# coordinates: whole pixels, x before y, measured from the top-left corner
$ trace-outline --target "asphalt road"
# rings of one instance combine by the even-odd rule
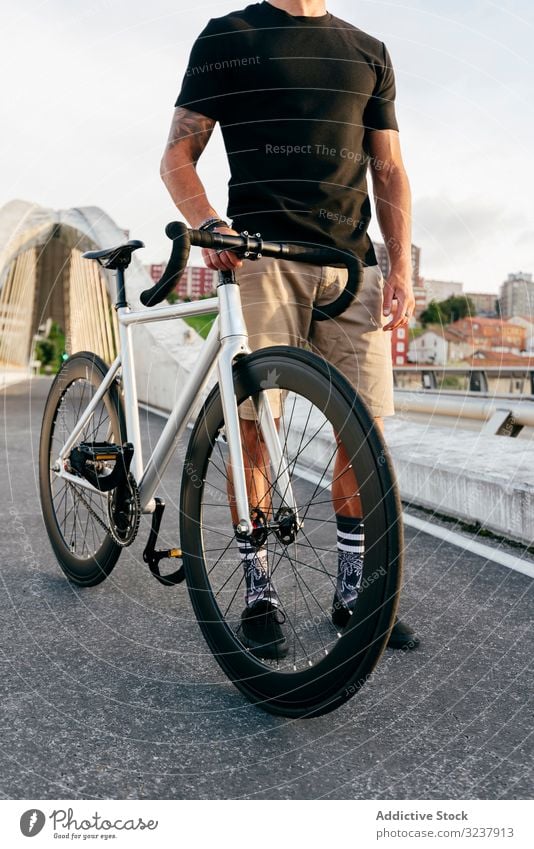
[[[168,589],[155,582],[140,558],[148,527],[145,521],[137,541],[122,556],[110,578],[96,588],[80,590],[67,583],[52,555],[40,515],[37,481],[37,451],[40,417],[49,382],[44,379],[9,387],[3,394],[0,592],[0,798],[117,798],[121,799],[290,798],[308,799],[385,798],[521,798],[532,797],[532,680],[528,675],[533,655],[531,579],[419,532],[407,529],[407,574],[402,606],[403,617],[416,625],[423,641],[420,650],[407,654],[387,651],[373,677],[357,696],[336,712],[317,719],[296,721],[271,716],[248,704],[216,666],[196,625],[184,585]],[[174,544],[180,458],[176,457],[162,482],[168,506],[165,543]],[[144,415],[150,441],[162,427],[161,419]]]

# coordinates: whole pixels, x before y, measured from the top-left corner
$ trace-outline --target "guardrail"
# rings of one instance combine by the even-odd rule
[[[481,432],[490,434],[516,437],[524,427],[534,427],[534,400],[527,400],[496,396],[485,396],[476,398],[464,393],[449,394],[432,392],[395,389],[395,405],[398,413],[406,412],[453,417],[457,419],[464,418],[485,422]]]
[[[534,370],[531,365],[519,366],[482,366],[478,368],[471,365],[463,366],[437,366],[431,365],[415,365],[397,366],[393,368],[395,389],[418,388],[431,391],[441,390],[480,393],[489,393],[491,387],[493,395],[534,396]]]

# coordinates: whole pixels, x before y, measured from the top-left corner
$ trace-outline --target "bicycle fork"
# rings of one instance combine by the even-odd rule
[[[233,271],[219,271],[219,281],[217,289],[219,304],[221,350],[218,361],[218,375],[226,434],[231,463],[234,493],[238,518],[237,531],[242,534],[251,534],[253,529],[250,513],[250,507],[246,483],[238,412],[234,386],[232,366],[235,359],[250,352],[247,332],[243,316],[238,285]],[[288,466],[283,454],[276,424],[266,395],[261,396],[256,406],[260,430],[268,453],[272,469],[276,471],[276,488],[283,504],[292,510],[296,518],[296,505],[293,495]]]

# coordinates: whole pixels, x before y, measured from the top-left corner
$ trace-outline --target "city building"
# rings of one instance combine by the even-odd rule
[[[497,317],[498,314],[497,309],[498,297],[496,293],[483,293],[477,292],[475,293],[466,293],[466,295],[473,303],[475,310],[475,315],[486,317]]]
[[[154,283],[158,281],[161,277],[165,269],[166,265],[165,263],[159,263],[155,264],[150,264],[144,265],[144,268]]]
[[[422,285],[422,281],[420,273],[421,248],[418,247],[412,244],[411,247],[412,279],[415,287]]]
[[[180,299],[188,298],[194,300],[214,293],[217,283],[217,272],[202,266],[187,266],[174,290]],[[166,267],[165,263],[146,265],[146,269],[154,282],[158,282]]]
[[[161,277],[166,267],[166,263],[159,263],[155,264],[144,265],[145,269],[148,273],[154,283],[156,283]]]
[[[215,291],[218,279],[218,272],[203,266],[187,266],[175,290],[179,297],[183,299],[187,297],[193,300],[205,296],[212,295]]]
[[[521,316],[515,316],[508,320],[508,324],[515,324],[525,329],[525,345],[524,350],[529,353],[534,353],[534,318],[529,318]]]
[[[399,327],[391,331],[392,359],[393,366],[405,366],[408,361],[409,331],[407,327]]]
[[[413,286],[415,302],[414,316],[417,320],[426,308],[427,304],[425,291],[424,286],[420,283]]]
[[[426,307],[426,298],[423,286],[423,281],[420,274],[421,249],[417,246],[412,244],[411,249],[412,281],[414,290],[415,302],[415,314],[416,319]],[[376,254],[377,262],[385,279],[387,279],[389,272],[389,259],[387,249],[383,243],[373,242],[373,246]]]
[[[474,350],[473,344],[448,326],[444,327],[437,325],[429,325],[425,331],[410,342],[407,357],[408,362],[419,365],[424,364],[445,365],[450,362],[462,361],[466,356],[473,356]]]
[[[389,259],[387,249],[383,243],[373,242],[373,246],[376,254],[377,262],[381,269],[384,277],[387,278],[389,274]],[[421,249],[412,244],[411,249],[412,278],[413,286],[421,284],[420,275],[420,265]]]
[[[419,365],[424,364],[445,365],[448,360],[448,343],[446,339],[444,330],[440,328],[432,329],[428,329],[419,336],[411,340],[407,357],[408,362]]]
[[[525,348],[526,331],[524,327],[499,319],[475,316],[461,319],[449,325],[448,330],[454,333],[473,346],[473,351],[480,349],[485,350],[490,349],[496,351],[518,354]]]
[[[470,298],[475,308],[475,314],[479,316],[491,318],[500,318],[499,307],[499,298],[496,292],[485,293],[481,292],[476,292],[465,295]]]
[[[384,278],[387,278],[389,271],[389,259],[386,247],[383,243],[373,242],[373,245],[377,260],[377,264],[378,264],[383,274]]]
[[[424,278],[423,284],[426,297],[426,306],[432,301],[440,302],[452,296],[463,295],[463,284],[458,282],[436,280]]]
[[[534,368],[534,358],[528,356],[509,353],[500,351],[484,350],[476,350],[472,357],[466,358],[466,361],[472,363],[473,366],[479,368],[484,365],[496,367],[499,366],[517,366],[526,371],[528,371]],[[510,388],[501,390],[511,392],[514,388]],[[516,389],[521,387],[515,387]]]
[[[502,318],[508,318],[517,316],[534,317],[534,282],[530,273],[519,272],[514,274],[509,274],[507,280],[502,283],[500,294],[500,310]]]
[[[534,337],[534,325],[528,332],[523,324],[482,317],[469,317],[445,326],[430,325],[418,336],[410,342],[407,355],[407,361],[416,364],[428,364],[443,365],[464,360],[476,356],[498,359],[502,356],[520,357],[525,348],[527,333],[530,332],[530,338]]]

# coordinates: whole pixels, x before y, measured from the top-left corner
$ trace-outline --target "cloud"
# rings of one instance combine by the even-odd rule
[[[518,248],[525,248],[530,249],[533,255],[534,260],[534,229],[527,229],[520,233],[515,239],[514,246]]]
[[[497,240],[504,244],[513,242],[515,232],[526,224],[524,216],[521,212],[514,212],[500,205],[479,199],[453,200],[444,195],[420,198],[414,204],[414,239],[416,243],[421,242],[425,245],[425,251],[429,259],[442,259],[452,252],[479,256]]]

